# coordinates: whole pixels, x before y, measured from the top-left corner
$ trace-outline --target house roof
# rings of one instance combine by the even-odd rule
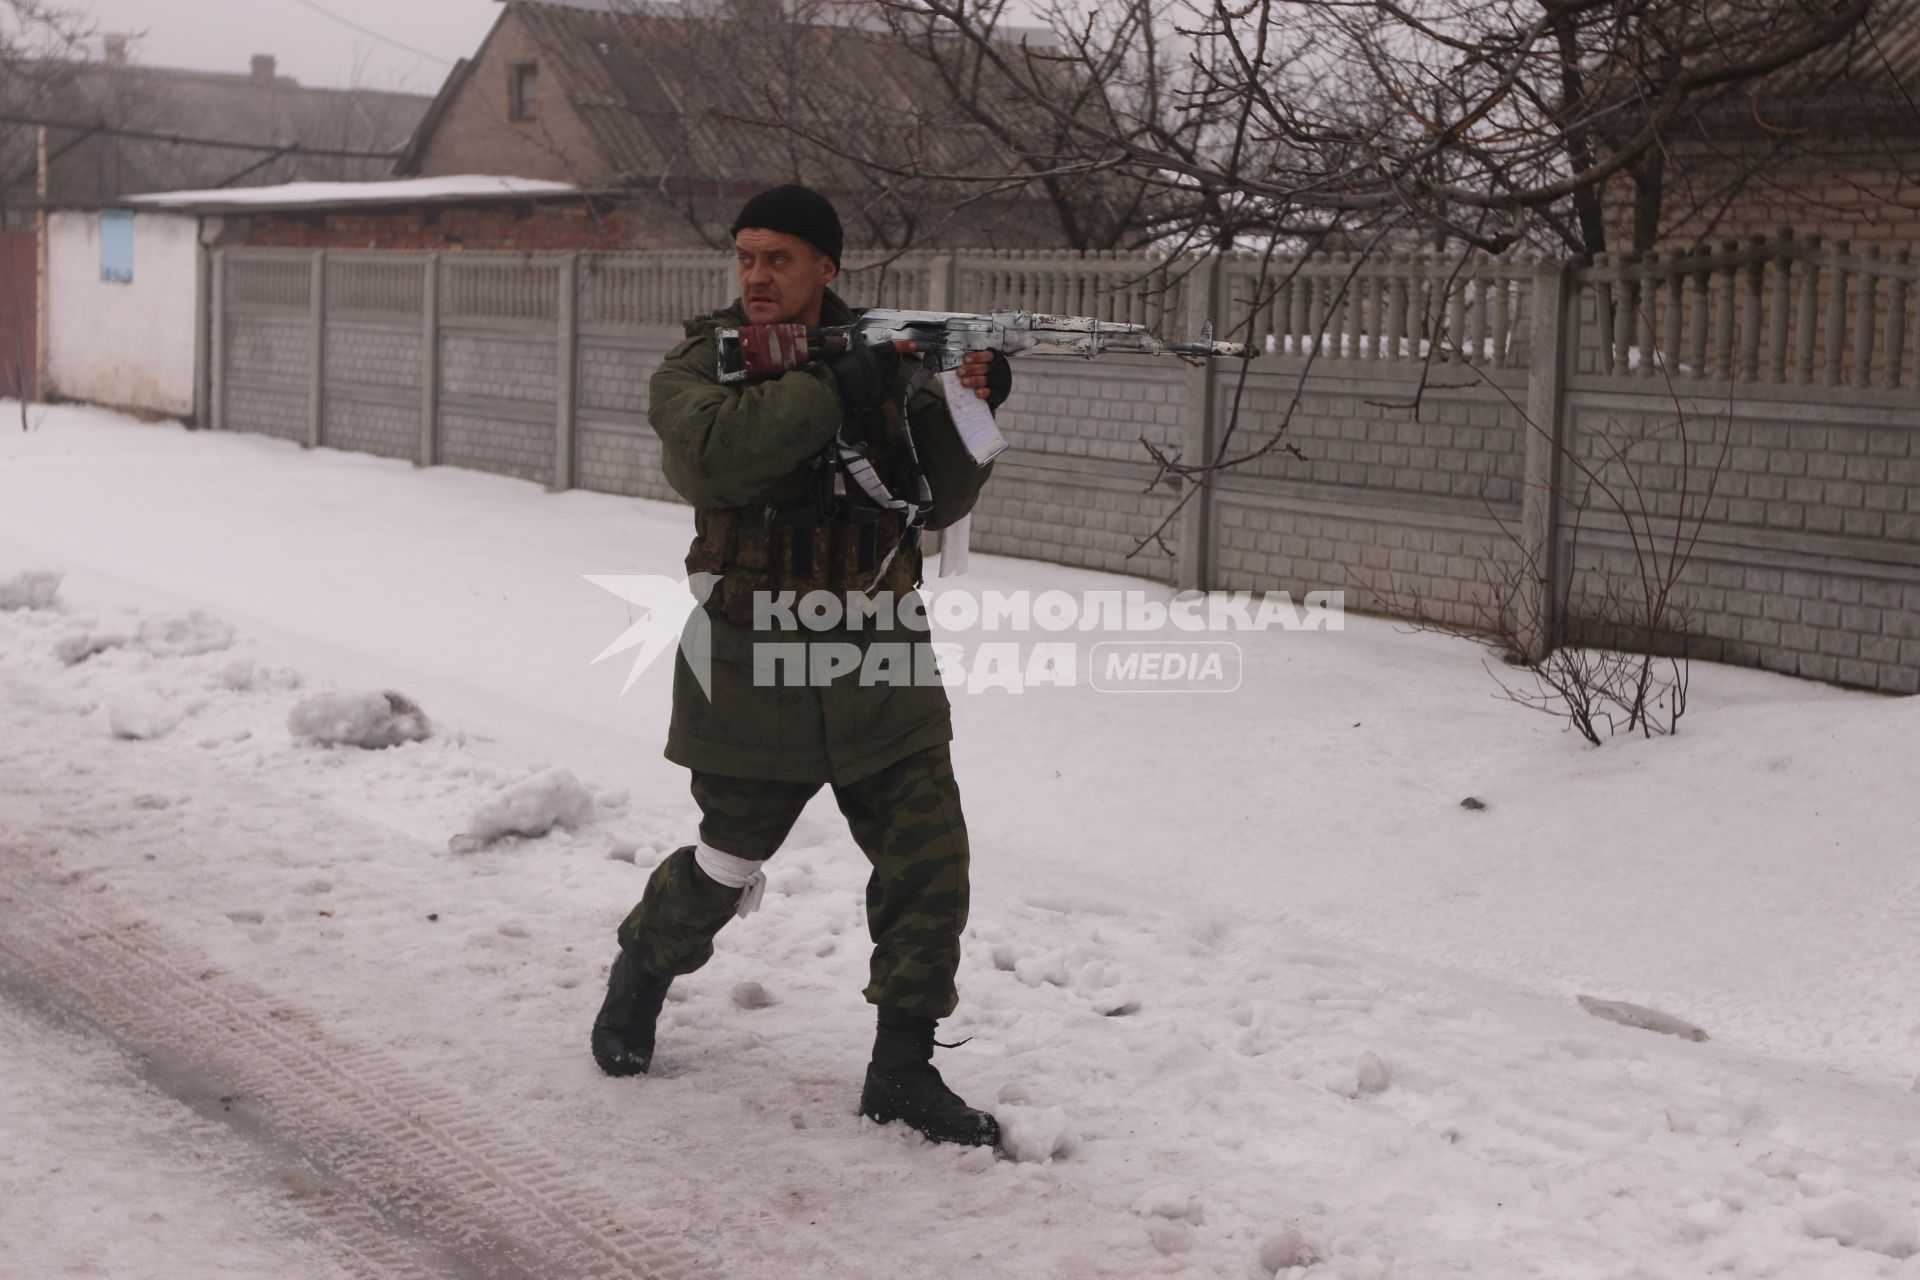
[[[326,209],[361,206],[433,205],[520,200],[539,201],[574,198],[588,194],[571,184],[493,175],[458,176],[358,182],[305,182],[264,187],[174,191],[129,196],[117,203],[137,208],[207,214]]]
[[[167,188],[281,183],[305,179],[358,179],[385,175],[392,165],[378,153],[398,153],[432,101],[425,96],[372,90],[309,88],[283,76],[217,73],[131,64],[89,63],[44,68],[46,89],[33,104],[36,114],[80,128],[51,128],[53,200],[65,204],[104,204],[129,193]],[[181,140],[89,134],[86,126],[103,125]],[[369,158],[300,154],[301,147],[366,152]],[[206,145],[206,141],[259,144],[258,150]]]
[[[626,183],[679,180],[705,187],[749,185],[805,174],[818,185],[872,186],[870,175],[784,131],[743,122],[783,113],[802,127],[829,134],[903,124],[916,104],[945,103],[949,98],[924,62],[900,49],[891,34],[868,25],[794,25],[785,19],[755,20],[750,9],[656,5],[591,8],[545,0],[506,0],[555,72],[550,81],[566,92],[609,173]],[[994,159],[994,143],[982,129],[958,121],[910,140],[923,168],[952,172],[983,168]],[[767,85],[752,83],[732,71],[737,64],[776,69],[787,96],[770,105]]]
[[[1843,39],[1789,69],[1784,82],[1823,87],[1844,85],[1865,91],[1920,91],[1920,4],[1914,0],[1875,0],[1862,24]]]

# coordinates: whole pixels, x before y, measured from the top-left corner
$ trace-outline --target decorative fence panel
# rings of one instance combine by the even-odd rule
[[[1523,258],[1240,254],[1200,259],[1029,251],[847,256],[836,289],[853,304],[946,310],[1026,309],[1147,325],[1164,336],[1195,337],[1206,320],[1264,353],[1255,363],[1024,357],[1001,425],[1011,444],[978,506],[975,537],[980,548],[1221,590],[1345,590],[1350,607],[1472,624],[1506,608],[1557,609],[1575,638],[1608,639],[1581,623],[1583,605],[1683,547],[1691,558],[1677,584],[1694,653],[1887,691],[1920,692],[1920,337],[1914,331],[1920,269],[1904,251],[1884,257],[1784,234],[1772,239],[1572,266]],[[535,255],[233,252],[216,255],[214,423],[329,446],[671,501],[647,418],[649,373],[682,337],[682,320],[720,307],[738,291],[733,264],[717,253]],[[1153,456],[1234,463],[1197,487],[1164,475]]]

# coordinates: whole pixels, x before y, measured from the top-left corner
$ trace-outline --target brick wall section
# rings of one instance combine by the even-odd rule
[[[491,35],[473,57],[471,68],[457,88],[457,96],[431,134],[418,171],[423,176],[500,173],[594,186],[611,184],[621,176],[609,170],[569,99],[561,68],[554,64],[554,55],[514,9],[506,9]],[[509,119],[508,75],[511,65],[527,59],[540,64],[536,119],[519,121]]]
[[[1895,693],[1920,693],[1920,571],[1766,552],[1735,546],[1702,544],[1681,576],[1679,595],[1690,609],[1688,651],[1697,657]],[[1632,550],[1591,537],[1572,552],[1574,600],[1603,589],[1595,579],[1607,577],[1615,591],[1632,588],[1638,564]],[[1597,627],[1573,626],[1573,636],[1600,644],[1620,640]]]
[[[1241,470],[1243,475],[1302,482],[1331,489],[1460,498],[1506,506],[1518,502],[1525,455],[1524,427],[1519,414],[1500,394],[1486,390],[1431,390],[1424,395],[1418,419],[1408,407],[1415,389],[1412,380],[1366,380],[1317,376],[1310,382],[1285,436],[1306,456],[1303,460],[1277,449]],[[1295,389],[1293,377],[1261,375],[1251,379],[1241,404],[1244,448],[1255,448],[1281,422]],[[1222,400],[1231,405],[1231,391]]]
[[[1297,389],[1302,399],[1283,438],[1305,457],[1278,448],[1221,478],[1214,502],[1212,585],[1231,590],[1343,591],[1348,609],[1427,616],[1453,625],[1474,626],[1497,601],[1492,584],[1524,559],[1514,538],[1500,528],[1517,525],[1529,431],[1514,401],[1525,401],[1525,386],[1429,389],[1421,395],[1417,419],[1412,406],[1419,372],[1413,366],[1388,374],[1351,362],[1314,374],[1302,389],[1295,371],[1249,374],[1233,451],[1250,452],[1270,443]],[[1223,422],[1233,402],[1233,382],[1218,388]],[[1441,372],[1433,382],[1466,381]]]
[[[646,342],[618,341],[610,338],[587,336],[580,343],[578,375],[579,402],[582,408],[600,414],[624,415],[644,420],[649,402],[647,392],[649,379],[673,344],[657,340]]]
[[[233,384],[229,386],[227,411],[230,429],[247,431],[304,444],[308,436],[308,401],[305,392],[257,385]]]
[[[1490,520],[1448,523],[1378,508],[1311,506],[1236,493],[1221,495],[1216,507],[1215,549],[1216,587],[1228,590],[1287,590],[1297,602],[1309,591],[1343,591],[1348,610],[1405,615],[1414,614],[1469,628],[1483,621],[1482,611],[1496,598],[1489,588],[1490,567],[1513,568],[1521,559],[1518,547]]]
[[[1670,213],[1693,202],[1668,199],[1670,216],[1662,237],[1671,241],[1771,236],[1782,226],[1794,226],[1797,235],[1819,234],[1830,240],[1846,239],[1857,249],[1870,244],[1890,249],[1910,247],[1920,240],[1920,181],[1920,143],[1916,143],[1907,113],[1902,112],[1885,128],[1855,123],[1842,138],[1832,137],[1830,124],[1805,137],[1790,139],[1791,149],[1781,155],[1780,146],[1795,127],[1776,119],[1774,132],[1743,144],[1722,135],[1709,148],[1683,139],[1677,142],[1668,163],[1668,192],[1683,190],[1682,181],[1700,194],[1737,189],[1740,196],[1731,202],[1705,200],[1706,211],[1675,219]],[[1623,204],[1630,186],[1622,182],[1615,204]],[[1611,222],[1624,230],[1624,207]],[[1766,175],[1764,182],[1750,180],[1755,167]],[[1630,244],[1630,236],[1615,235],[1615,243]]]
[[[353,398],[330,390],[325,402],[322,443],[326,447],[402,459],[416,459],[420,446],[420,416],[417,404],[411,407]]]
[[[229,366],[234,376],[246,381],[269,383],[282,382],[302,385],[310,375],[311,327],[307,320],[235,314],[228,328]]]
[[[1013,447],[1066,460],[1097,459],[1136,464],[1146,459],[1139,442],[1142,436],[1164,446],[1177,448],[1184,438],[1186,417],[1181,367],[1136,357],[1103,359],[1098,365],[1066,358],[1026,357],[1014,364],[1017,394],[1000,416],[1000,428]]]
[[[1172,498],[1141,494],[1142,483],[1128,480],[1102,485],[1072,473],[1022,464],[1016,456],[1004,455],[976,505],[971,544],[981,551],[1169,581],[1173,578],[1173,562],[1151,542],[1137,554],[1133,552],[1167,514]],[[1178,552],[1177,532],[1169,530],[1166,541]]]
[[[1179,450],[1186,434],[1188,381],[1182,367],[1140,358],[1112,358],[1095,365],[1073,359],[1028,356],[1015,363],[1015,395],[1000,416],[1000,428],[1012,447],[1001,459],[976,508],[972,538],[977,549],[1168,581],[1174,580],[1176,564],[1155,542],[1140,546],[1164,520],[1174,501],[1166,492],[1144,493],[1154,474],[1140,443],[1142,436],[1169,450]],[[1178,554],[1179,529],[1170,526],[1161,536]]]
[[[297,249],[563,252],[625,249],[631,244],[631,216],[624,208],[599,206],[583,200],[567,200],[332,210],[323,212],[264,212],[230,219],[220,243],[231,247]]]
[[[679,332],[662,330],[643,335],[582,334],[577,380],[580,414],[576,437],[576,482],[585,489],[674,502],[680,501],[660,472],[661,445],[646,421],[649,378],[664,356],[679,340]]]
[[[1850,423],[1823,406],[1741,405],[1729,419],[1726,404],[1689,404],[1685,415],[1686,443],[1680,439],[1682,417],[1672,404],[1623,401],[1615,396],[1573,397],[1569,412],[1572,452],[1609,484],[1623,487],[1627,477],[1616,451],[1632,460],[1651,512],[1669,518],[1683,509],[1697,513],[1703,501],[1710,522],[1785,532],[1842,535],[1920,546],[1920,427],[1863,409]]]
[[[226,318],[229,372],[226,409],[228,427],[304,443],[309,435],[308,381],[311,375],[311,326],[306,320],[290,318],[283,314],[267,315],[237,312]]]
[[[1603,442],[1608,439],[1634,459],[1648,509],[1660,519],[1705,513],[1698,549],[1680,581],[1698,656],[1864,687],[1909,693],[1920,689],[1920,432],[1909,413],[1846,402],[1850,393],[1835,390],[1824,403],[1797,401],[1702,403],[1579,391],[1569,401],[1570,448],[1603,478],[1618,487],[1625,473]],[[1635,592],[1641,561],[1622,545],[1600,499],[1585,519],[1593,531],[1575,546],[1570,535],[1561,542],[1577,600],[1602,593],[1602,578],[1617,592]],[[1669,553],[1673,536],[1667,534],[1657,547]],[[1683,411],[1689,441],[1678,439]]]
[[[327,326],[325,368],[329,386],[337,382],[418,393],[422,379],[422,339],[419,327],[402,328],[380,325],[356,325],[332,319]]]
[[[614,428],[582,425],[576,442],[576,479],[581,488],[669,502],[682,501],[666,482],[660,467],[661,444],[649,427]]]
[[[550,484],[552,477],[556,427],[551,413],[544,422],[520,418],[497,417],[455,409],[442,409],[439,426],[441,457],[443,464]]]
[[[442,335],[442,388],[448,396],[479,396],[552,405],[557,399],[559,374],[556,346],[543,329],[539,340],[518,334],[447,330]]]

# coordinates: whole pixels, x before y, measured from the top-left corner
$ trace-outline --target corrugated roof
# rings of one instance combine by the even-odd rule
[[[510,0],[510,6],[558,73],[551,80],[568,94],[609,171],[628,184],[671,179],[706,186],[733,186],[803,176],[818,185],[872,185],[871,174],[779,130],[743,123],[737,118],[766,119],[777,109],[765,99],[766,85],[747,82],[730,69],[736,64],[779,67],[782,87],[811,86],[805,97],[786,96],[777,107],[809,130],[831,135],[907,124],[902,113],[914,103],[941,104],[950,100],[925,63],[900,49],[889,33],[851,26],[810,26],[800,40],[792,23],[778,19],[758,24],[735,11],[689,17],[652,10],[604,11],[530,0]],[[995,156],[995,145],[983,129],[956,120],[950,125],[904,141],[930,170],[959,171],[981,168]]]
[[[1914,0],[1875,0],[1861,26],[1837,43],[1797,64],[1782,77],[1782,82],[1821,87],[1847,86],[1867,90],[1901,90],[1920,93],[1920,4]]]
[[[236,142],[396,153],[406,144],[432,100],[424,95],[305,87],[284,76],[270,79],[131,64],[85,63],[63,65],[47,92],[30,104],[38,115],[79,124],[101,123],[145,132]],[[180,187],[271,184],[308,180],[359,180],[388,176],[391,160],[334,158],[199,146],[188,143],[96,136],[82,138],[82,130],[53,129],[49,140],[58,157],[52,165],[52,200],[65,205],[101,205],[129,193]]]
[[[132,207],[207,213],[336,208],[355,206],[433,205],[505,201],[539,201],[574,198],[588,194],[571,184],[493,175],[457,175],[444,177],[402,179],[362,182],[304,182],[263,187],[159,192],[127,196],[118,202]]]

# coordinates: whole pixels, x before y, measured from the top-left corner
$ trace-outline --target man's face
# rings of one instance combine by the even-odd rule
[[[826,286],[838,275],[832,261],[808,242],[790,234],[758,228],[744,228],[735,236],[741,296],[750,324],[817,322]]]

